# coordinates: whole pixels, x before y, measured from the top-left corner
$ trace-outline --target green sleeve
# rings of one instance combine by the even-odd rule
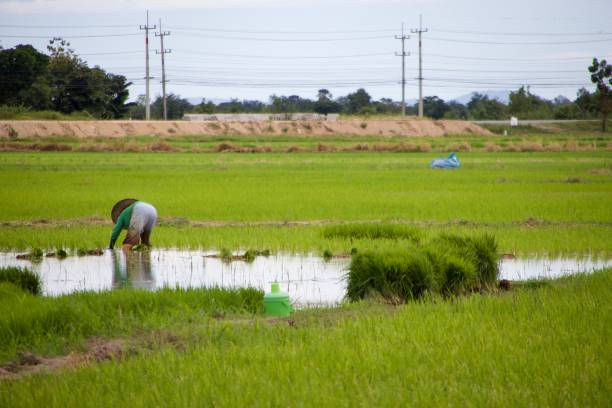
[[[120,215],[112,231],[111,240],[113,243],[117,240],[123,228],[127,229],[129,225],[129,219],[132,213],[124,210]]]

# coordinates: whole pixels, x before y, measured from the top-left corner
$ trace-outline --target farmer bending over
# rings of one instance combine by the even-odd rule
[[[112,232],[109,249],[113,249],[116,241],[120,234],[122,229],[128,229],[127,235],[123,242],[122,249],[129,250],[135,245],[141,243],[150,247],[150,235],[157,218],[157,213],[155,208],[151,205],[147,203],[133,199],[125,199],[118,202],[113,208],[111,213],[112,219],[115,224]]]

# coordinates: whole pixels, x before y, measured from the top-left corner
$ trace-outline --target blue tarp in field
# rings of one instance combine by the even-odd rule
[[[454,152],[453,152],[446,158],[437,158],[431,161],[430,166],[432,168],[459,168],[461,164],[460,163]]]

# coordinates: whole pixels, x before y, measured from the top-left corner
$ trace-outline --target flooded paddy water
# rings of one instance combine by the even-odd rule
[[[14,266],[27,267],[39,274],[43,283],[43,294],[53,296],[87,290],[100,291],[124,287],[131,287],[152,290],[167,287],[173,288],[206,287],[214,286],[231,288],[252,287],[268,291],[272,282],[280,282],[282,290],[288,292],[296,306],[333,305],[342,301],[346,291],[346,275],[351,258],[333,258],[327,261],[317,255],[280,253],[269,256],[259,256],[252,262],[236,260],[230,262],[214,257],[212,252],[163,249],[125,254],[121,251],[105,251],[99,256],[73,256],[62,259],[44,257],[36,261],[17,259],[17,252],[0,252],[0,266]],[[500,264],[500,279],[521,280],[543,278],[551,278],[574,273],[586,273],[606,267],[612,267],[612,259],[581,258],[543,258],[501,259]]]

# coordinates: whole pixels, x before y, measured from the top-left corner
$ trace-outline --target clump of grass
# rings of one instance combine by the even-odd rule
[[[454,234],[442,234],[430,244],[442,253],[469,261],[474,265],[476,274],[477,283],[481,286],[490,287],[495,285],[499,272],[498,262],[497,245],[495,238],[491,235],[485,234],[474,236],[462,236]]]
[[[487,142],[485,146],[485,151],[490,152],[498,152],[502,150],[502,148],[498,145],[494,143],[490,142]]]
[[[333,252],[329,249],[325,249],[327,250],[324,250],[322,255],[324,260],[327,261],[331,260],[333,257]]]
[[[472,147],[470,143],[466,142],[459,142],[457,143],[451,143],[447,146],[446,150],[450,152],[457,152],[455,151],[464,152],[468,152],[472,150]]]
[[[165,141],[157,141],[159,142],[154,142],[147,145],[145,149],[146,150],[154,152],[172,152],[177,151],[177,149],[169,143]]]
[[[229,142],[222,142],[214,148],[215,153],[216,152],[238,152],[243,151],[241,147]]]
[[[366,129],[368,125],[366,122],[362,122],[360,125],[360,126],[362,129]]]
[[[355,255],[351,260],[348,277],[347,298],[352,301],[368,298],[382,298],[393,303],[400,303],[410,299],[418,299],[430,291],[434,291],[437,285],[433,265],[428,257],[423,252],[397,251],[388,251],[378,252],[369,251]]]
[[[335,151],[336,149],[336,147],[332,145],[321,143],[320,142],[317,146],[317,151],[320,152],[328,152]]]
[[[242,257],[246,262],[252,262],[256,259],[258,252],[258,251],[250,249],[246,251],[245,252]]]
[[[416,243],[420,241],[422,237],[422,232],[416,228],[404,225],[386,224],[347,224],[343,225],[339,225],[327,226],[323,231],[323,236],[328,239],[335,238],[362,239],[405,239]]]
[[[12,127],[9,127],[8,134],[9,139],[13,140],[17,139],[19,135],[17,131]]]
[[[219,258],[223,259],[222,260],[227,262],[232,260],[233,256],[232,252],[227,248],[222,248],[219,253]]]
[[[11,267],[0,268],[0,282],[10,283],[25,291],[26,291],[34,295],[38,295],[42,293],[42,282],[39,276],[27,268]]]
[[[370,251],[354,255],[349,268],[347,294],[348,299],[352,301],[374,296],[396,303],[420,298],[429,292],[450,296],[494,287],[498,277],[497,246],[494,238],[487,234],[471,237],[448,234],[444,234],[427,243],[415,245],[407,249],[377,252]]]
[[[28,260],[30,260],[34,262],[38,262],[43,259],[44,253],[40,248],[32,248],[29,253],[17,255],[17,259]]]
[[[56,252],[47,253],[46,256],[47,257],[55,257],[59,259],[64,259],[68,257],[68,255],[67,251],[60,247]]]

